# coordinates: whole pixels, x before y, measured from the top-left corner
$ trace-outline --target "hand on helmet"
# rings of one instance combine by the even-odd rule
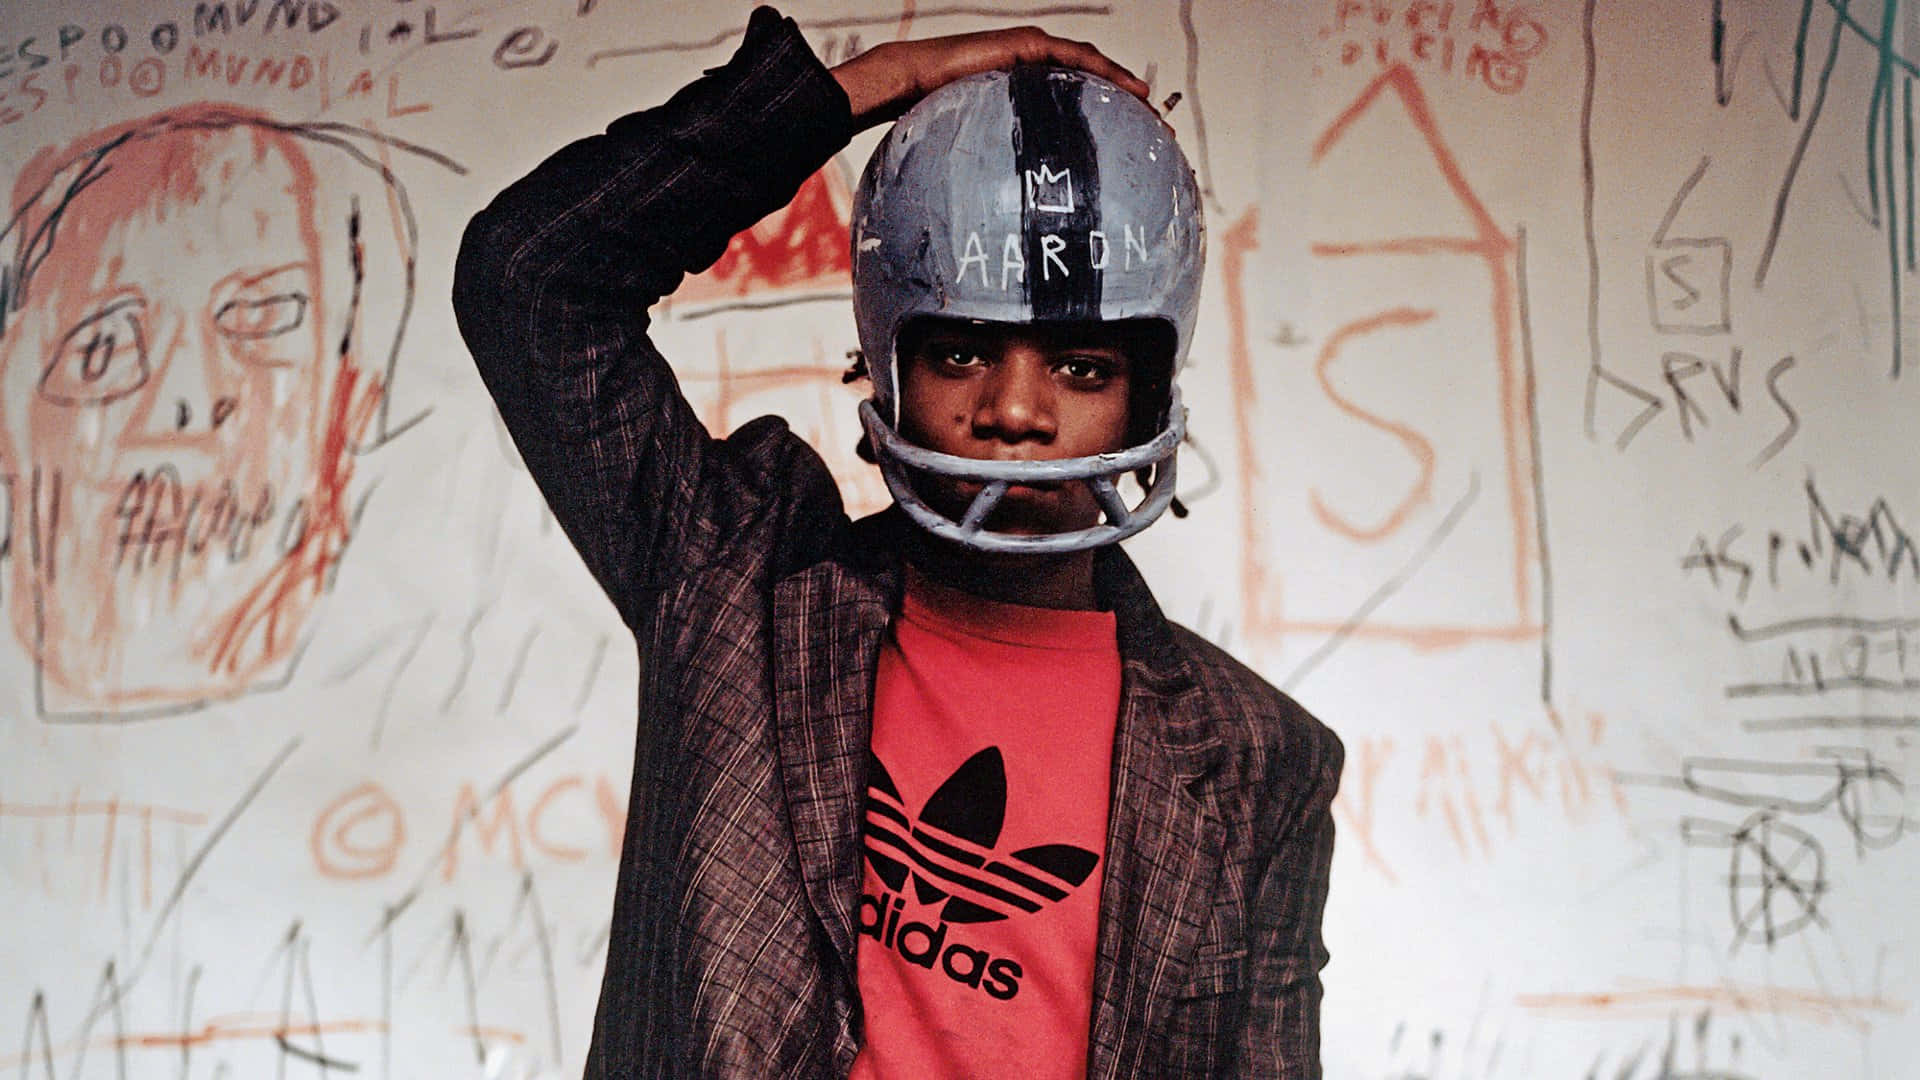
[[[1017,63],[1051,63],[1083,70],[1107,80],[1145,101],[1150,89],[1146,83],[1087,43],[1053,36],[1036,27],[1027,26],[920,40],[883,43],[832,69],[832,73],[847,94],[857,131],[898,117],[928,93],[958,78],[985,71],[1010,68]]]

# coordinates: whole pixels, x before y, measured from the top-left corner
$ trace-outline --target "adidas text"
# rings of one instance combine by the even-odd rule
[[[1023,970],[1017,961],[993,957],[987,952],[959,942],[947,942],[949,926],[943,919],[936,927],[915,920],[901,921],[905,900],[883,891],[879,895],[863,894],[858,908],[859,932],[894,950],[909,963],[931,971],[937,968],[952,980],[983,991],[997,1000],[1009,1000],[1017,995]]]

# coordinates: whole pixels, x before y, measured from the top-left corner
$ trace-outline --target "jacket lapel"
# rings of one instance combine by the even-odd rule
[[[1096,564],[1102,600],[1116,611],[1124,665],[1121,707],[1115,739],[1106,862],[1104,871],[1087,1076],[1124,1077],[1151,1071],[1144,1057],[1153,1030],[1164,1023],[1175,992],[1184,985],[1217,884],[1225,832],[1206,785],[1222,751],[1187,663],[1144,583],[1122,553],[1115,549]]]
[[[861,877],[861,843],[874,679],[880,646],[894,607],[899,575],[884,565],[857,567],[831,560],[814,563],[777,582],[772,598],[773,668],[776,739],[792,829],[807,896],[839,957],[852,993],[855,914]]]

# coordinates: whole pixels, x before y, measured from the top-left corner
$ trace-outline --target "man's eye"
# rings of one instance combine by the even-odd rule
[[[254,340],[280,335],[298,328],[304,321],[309,298],[303,293],[293,292],[259,298],[233,299],[219,306],[214,315],[215,324],[228,337],[245,340]]]
[[[150,376],[143,322],[144,303],[132,298],[114,302],[76,325],[62,338],[37,387],[41,396],[60,405],[105,404],[138,390]]]
[[[240,360],[261,367],[286,367],[299,363],[313,347],[309,341],[304,354],[297,339],[286,337],[305,325],[311,312],[316,276],[315,268],[307,263],[292,263],[265,269],[248,267],[234,272],[217,284],[209,295],[208,317],[217,333],[233,345],[232,354]]]
[[[1114,372],[1114,365],[1103,358],[1089,357],[1069,357],[1059,362],[1059,369],[1070,378],[1089,381],[1110,378]]]
[[[985,365],[985,358],[977,351],[961,348],[948,348],[939,350],[936,354],[941,363],[949,366],[965,368]]]

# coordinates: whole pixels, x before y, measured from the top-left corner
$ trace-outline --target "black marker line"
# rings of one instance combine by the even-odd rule
[[[108,960],[105,964],[87,1017],[80,1026],[79,1047],[74,1059],[74,1076],[83,1075],[87,1052],[95,1042],[90,1038],[94,1024],[105,1011],[111,1009],[114,1035],[110,1041],[115,1056],[115,1076],[121,1080],[127,1077],[127,1044],[123,1004],[125,995],[131,987],[131,981],[123,984],[116,975],[116,961]],[[35,1007],[42,1009],[43,1064],[50,1079],[55,1076],[52,1064],[54,1050],[51,1040],[47,1035],[42,995],[36,992]],[[23,1059],[21,1077],[26,1076],[26,1063]],[[29,1028],[33,1019],[30,1013]]]
[[[593,689],[610,643],[610,636],[602,633],[597,641],[579,690],[573,704],[572,712],[577,715],[583,708]]]
[[[337,1068],[346,1072],[358,1072],[358,1064],[346,1062],[328,1056],[325,1051],[322,1019],[312,972],[311,953],[311,939],[303,937],[298,949],[301,968],[300,973],[308,1010],[314,1025],[314,1059],[321,1068],[323,1080],[328,1068]]]
[[[473,1037],[477,1063],[484,1064],[486,1057],[486,1047],[481,1035],[481,1027],[477,999],[478,990],[471,953],[471,941],[466,926],[464,909],[456,908],[453,913],[452,939],[449,946],[449,954],[457,953],[461,963],[469,1024]]]
[[[1457,527],[1467,511],[1476,500],[1479,492],[1478,473],[1470,473],[1468,490],[1452,507],[1409,560],[1391,577],[1371,594],[1320,647],[1290,673],[1279,687],[1284,692],[1291,692],[1317,667],[1349,640],[1375,610],[1407,584]]]
[[[30,470],[28,518],[29,557],[35,569],[45,569],[42,561],[43,539],[40,524],[41,487],[44,466],[35,463]],[[44,546],[52,546],[49,539]],[[4,326],[0,324],[0,330],[4,330]],[[44,645],[44,639],[39,644]]]
[[[1584,67],[1579,118],[1579,139],[1582,192],[1582,218],[1587,270],[1587,330],[1589,365],[1584,404],[1586,436],[1591,440],[1596,437],[1597,392],[1602,368],[1602,352],[1600,336],[1600,271],[1595,222],[1595,165],[1592,129],[1597,73],[1594,22],[1596,0],[1584,0],[1582,11],[1582,39]]]
[[[388,627],[371,637],[356,651],[326,674],[319,677],[319,684],[329,686],[341,684],[357,674],[386,651],[403,630],[403,624]]]
[[[1716,104],[1724,107],[1729,103],[1731,95],[1727,87],[1725,46],[1726,26],[1723,10],[1723,0],[1712,0],[1710,19],[1710,56],[1714,71]]]
[[[1892,45],[1894,21],[1900,5],[1893,0],[1882,0],[1882,28],[1878,48],[1879,61],[1875,96],[1878,103],[1882,134],[1882,155],[1887,193],[1887,221],[1885,229],[1887,244],[1891,311],[1890,330],[1891,358],[1891,377],[1897,379],[1901,375],[1905,332],[1902,316],[1902,262],[1900,252],[1900,229],[1895,198],[1893,75],[1895,56]],[[1870,149],[1872,115],[1870,111]]]
[[[1553,580],[1548,534],[1543,445],[1539,419],[1540,408],[1536,372],[1528,275],[1526,226],[1521,224],[1515,227],[1516,276],[1523,382],[1528,404],[1528,430],[1531,454],[1535,533],[1540,579],[1540,616],[1541,628],[1540,667],[1540,696],[1542,704],[1550,708],[1553,704]]]
[[[1792,51],[1794,60],[1792,82],[1791,103],[1788,111],[1789,119],[1798,122],[1800,118],[1805,72],[1806,39],[1814,0],[1803,0]]]
[[[183,1037],[180,1041],[180,1065],[179,1080],[189,1080],[191,1073],[190,1069],[191,1053],[194,1040],[188,1036],[193,1033],[193,1007],[198,985],[203,973],[203,967],[197,963],[189,971],[185,985],[179,1030]]]
[[[418,889],[407,891],[398,902],[384,906],[381,918],[365,943],[371,943],[374,937],[389,933],[390,929],[418,898]],[[390,940],[385,946],[390,950]]]
[[[1179,18],[1185,42],[1186,90],[1183,100],[1190,100],[1198,163],[1201,194],[1214,210],[1221,211],[1221,206],[1214,193],[1206,129],[1199,88],[1199,76],[1200,50],[1197,31],[1193,18],[1193,0],[1181,0]]]
[[[1815,715],[1756,718],[1742,721],[1742,729],[1753,733],[1793,732],[1815,730],[1920,730],[1920,716],[1868,714],[1864,715]]]
[[[1682,206],[1711,164],[1711,157],[1704,154],[1695,169],[1677,190],[1653,236],[1653,243],[1657,246],[1665,246],[1668,234]]]
[[[1033,19],[1072,15],[1109,15],[1112,10],[1111,5],[1075,4],[1058,4],[1034,8],[1000,7],[973,5],[952,5],[921,10],[915,13],[915,20],[922,20],[958,16],[976,16],[992,18]],[[668,52],[686,52],[713,49],[745,34],[744,27],[735,27],[701,40],[667,42],[597,51],[588,56],[585,66],[592,69],[599,61]],[[802,30],[831,30],[898,25],[901,14],[895,12],[883,15],[864,15],[812,20],[795,20]]]
[[[421,871],[396,903],[387,909],[368,940],[386,930],[418,897],[433,869],[455,848],[464,828],[480,814],[481,808],[490,803],[508,786],[534,765],[554,751],[577,732],[578,724],[570,724],[543,741],[515,763],[469,807],[467,813],[454,821],[444,842],[423,865]]]
[[[1910,272],[1916,270],[1915,233],[1915,146],[1913,95],[1913,79],[1910,75],[1902,80],[1903,140],[1903,175],[1905,182],[1904,226],[1906,249],[1906,269]]]
[[[350,273],[350,284],[347,300],[347,310],[355,314],[342,330],[336,358],[344,364],[352,354],[353,334],[359,321],[357,316],[361,309],[365,275],[365,250],[361,240],[361,210],[358,193],[350,193],[349,198],[346,251]]]
[[[1855,690],[1902,694],[1920,691],[1920,678],[1892,679],[1858,676],[1822,677],[1816,675],[1813,683],[1749,683],[1729,685],[1725,689],[1725,697],[1732,699],[1783,696],[1814,696],[1845,690]]]
[[[1604,366],[1600,329],[1600,272],[1595,209],[1596,187],[1592,127],[1597,78],[1597,43],[1593,24],[1597,0],[1585,0],[1582,13],[1582,34],[1584,67],[1579,126],[1582,193],[1582,216],[1587,268],[1587,333],[1589,366],[1584,398],[1584,431],[1590,440],[1597,437],[1598,390],[1602,381],[1640,400],[1645,407],[1615,440],[1616,449],[1623,450],[1665,405],[1659,398],[1609,371]]]
[[[276,1034],[275,1039],[278,1046],[283,1052],[280,1062],[281,1066],[279,1076],[285,1077],[284,1066],[287,1056],[295,1057],[319,1066],[324,1077],[329,1068],[350,1073],[359,1071],[356,1064],[326,1057],[322,1053],[307,1050],[295,1044],[284,1034]]]
[[[390,921],[383,925],[381,937],[381,1010],[380,1055],[382,1080],[391,1080],[393,1001],[392,941],[390,932],[384,932],[391,926]]]
[[[547,999],[552,1045],[553,1060],[556,1064],[564,1060],[561,1032],[561,1019],[557,981],[552,944],[542,906],[539,900],[532,873],[528,871],[523,874],[522,896],[531,909],[542,962],[542,970]]]
[[[388,679],[381,698],[380,706],[371,738],[371,750],[379,751],[389,716],[393,698],[401,679],[422,647],[434,620],[434,616],[428,615],[421,619],[409,645],[403,653]]]
[[[1756,269],[1754,283],[1756,289],[1763,288],[1783,226],[1788,204],[1798,172],[1822,113],[1828,89],[1837,60],[1841,36],[1841,22],[1837,19],[1830,33],[1827,53],[1816,83],[1814,96],[1776,196],[1772,216]]]
[[[1790,354],[1780,358],[1769,370],[1766,377],[1766,386],[1769,394],[1787,418],[1787,425],[1750,463],[1750,469],[1757,471],[1781,451],[1801,429],[1801,423],[1798,413],[1778,390],[1779,379],[1796,365],[1796,358]]]
[[[540,625],[536,624],[526,631],[518,648],[495,711],[497,715],[504,714],[511,703],[523,674],[532,647],[541,630]]]
[[[475,661],[474,635],[480,622],[487,614],[493,602],[489,601],[470,615],[460,637],[461,659],[452,685],[442,699],[439,711],[442,716],[448,714],[465,685]]]
[[[1837,630],[1874,633],[1920,629],[1920,619],[1889,618],[1885,619],[1872,619],[1847,616],[1818,616],[1790,619],[1754,627],[1744,626],[1736,614],[1728,614],[1729,629],[1743,644],[1817,630]]]
[[[293,995],[300,955],[301,923],[297,918],[289,926],[286,936],[277,952],[285,957],[286,966],[278,1028],[274,1032],[275,1040],[282,1052],[276,1060],[276,1080],[285,1080],[287,1059],[290,1055],[305,1057],[309,1053],[293,1045],[289,1037],[292,1021]],[[324,1061],[324,1048],[318,1051],[319,1060]],[[323,1079],[327,1065],[321,1064]]]
[[[1850,177],[1843,171],[1836,171],[1836,178],[1849,204],[1863,223],[1878,231],[1882,223],[1876,206],[1870,206],[1854,191]]]
[[[590,963],[610,942],[611,930],[611,919],[607,919],[600,927],[591,938],[587,939],[585,946],[577,957],[577,962],[583,967]]]
[[[1886,779],[1892,775],[1867,754],[1863,764],[1828,761],[1792,761],[1707,757],[1688,757],[1682,760],[1682,781],[1688,791],[1706,797],[1724,800],[1739,806],[1787,810],[1797,813],[1819,813],[1838,799],[1842,785],[1861,779]],[[1733,779],[1765,777],[1792,779],[1810,779],[1834,784],[1818,798],[1793,798],[1786,795],[1737,791],[1712,780],[1721,774]]]
[[[184,897],[186,891],[214,849],[263,791],[272,778],[301,744],[302,738],[296,735],[287,742],[210,832],[182,870],[150,926],[148,937],[122,989],[131,989],[144,974],[161,930],[165,926]],[[89,1024],[100,1015],[97,1009],[87,1018]]]
[[[64,502],[62,495],[64,472],[56,467],[52,472],[51,480],[52,494],[48,507],[47,526],[48,548],[46,560],[43,565],[46,580],[51,583],[57,579],[57,557],[61,507]]]
[[[1880,195],[1881,173],[1879,158],[1879,123],[1888,90],[1883,64],[1881,70],[1877,72],[1867,109],[1865,152],[1865,172],[1867,180],[1868,200],[1876,227],[1880,226]],[[1896,10],[1890,3],[1887,10]],[[1892,193],[1889,189],[1889,202]]]

